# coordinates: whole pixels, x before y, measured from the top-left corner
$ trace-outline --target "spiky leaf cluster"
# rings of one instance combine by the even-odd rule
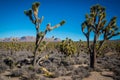
[[[46,47],[47,46],[47,42],[45,41],[41,42],[41,43],[38,49],[39,52],[43,51]]]
[[[102,32],[104,35],[104,39],[108,40],[112,38],[114,36],[120,35],[119,27],[116,25],[116,21],[117,17],[113,17],[105,28],[103,28]]]
[[[67,56],[69,56],[76,53],[76,47],[74,43],[71,39],[66,38],[66,40],[63,40],[60,45],[60,51]]]
[[[17,52],[19,48],[17,47],[19,46],[17,42],[17,39],[13,38],[11,43],[10,43],[9,47],[8,47],[11,52],[11,54],[16,52],[16,50]]]
[[[24,12],[26,16],[28,16],[31,21],[35,24],[36,22],[40,22],[41,20],[42,19],[38,19],[38,11],[40,4],[39,2],[36,2],[32,4],[32,9],[26,10]],[[34,14],[34,18],[33,16]],[[32,14],[33,14],[33,15],[32,16]]]

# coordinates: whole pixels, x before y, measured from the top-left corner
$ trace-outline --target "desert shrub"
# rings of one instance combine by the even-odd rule
[[[74,43],[71,39],[66,38],[66,40],[63,40],[60,45],[60,51],[66,56],[70,56],[76,53],[76,47]]]
[[[66,74],[67,69],[63,66],[60,66],[58,69],[60,77],[61,76],[65,76]]]
[[[117,53],[119,54],[120,52],[120,41],[118,40],[114,41],[110,40],[112,41],[106,41],[102,47],[100,49],[97,55],[97,57],[104,57],[106,53],[110,52]]]
[[[39,67],[36,71],[37,74],[42,74],[43,72]]]
[[[80,80],[84,78],[84,77],[88,77],[90,75],[89,71],[89,67],[85,67],[79,66],[78,68],[74,70],[72,78],[74,80],[79,79],[77,80],[81,79]]]
[[[8,66],[3,63],[0,63],[0,73],[2,73],[9,68],[8,67]]]
[[[28,70],[33,71],[34,71],[34,68],[31,64],[29,67],[28,65]],[[37,70],[38,70],[38,69],[37,68]]]
[[[50,58],[52,63],[59,65],[60,65],[61,61],[61,59],[56,57],[52,58]]]
[[[72,65],[68,66],[65,66],[67,70],[68,71],[72,71],[74,68],[74,66]]]
[[[50,66],[49,65],[48,69],[50,72],[54,72],[58,69],[57,68],[54,64]]]
[[[115,80],[119,80],[120,78],[120,68],[119,70],[120,66],[120,57],[119,59],[120,56],[118,55],[114,55],[116,54],[108,56],[100,57],[99,59],[100,63],[98,64],[102,67],[101,68],[107,69],[113,72],[114,72],[113,80],[114,79]]]
[[[65,60],[63,60],[59,63],[61,64],[59,65],[68,66],[71,64],[75,64],[73,62]]]
[[[11,70],[14,66],[14,60],[10,57],[8,57],[4,59],[4,63],[10,67]]]
[[[49,42],[49,43],[46,47],[47,52],[48,51],[52,51],[58,48],[58,46],[56,46],[60,43],[58,42]]]
[[[17,69],[19,70],[15,70],[11,71],[11,72],[10,76],[13,77],[18,77],[22,76],[23,72],[24,71]]]
[[[112,70],[114,73],[114,78],[113,76],[114,80],[119,80],[120,78],[120,68],[119,70],[120,66],[120,59],[118,58],[116,58],[116,61],[112,61],[112,65],[114,66],[112,69]],[[119,57],[118,55],[117,57]],[[114,63],[114,64],[113,65],[113,63]]]
[[[20,79],[21,80],[39,80],[39,78],[36,74],[36,73],[31,72],[23,75],[22,76]]]
[[[43,76],[44,77],[40,77],[40,80],[45,80],[47,79]]]
[[[114,48],[116,48],[116,52],[120,53],[120,41],[117,45],[116,43],[116,47]]]
[[[78,55],[77,55],[78,57],[80,53],[88,53],[88,51],[86,47],[87,46],[85,41],[80,40],[76,42],[75,43],[77,47],[77,51]]]
[[[77,75],[72,75],[72,78],[71,76],[72,80],[82,80],[81,76]]]
[[[56,78],[60,76],[59,72],[57,70],[55,71],[54,72],[54,76],[53,74],[52,78]]]

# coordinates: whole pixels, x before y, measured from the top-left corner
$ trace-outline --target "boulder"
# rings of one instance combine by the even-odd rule
[[[101,72],[102,77],[103,76],[112,77],[114,76],[114,73],[109,71],[110,72],[103,71],[105,72]]]

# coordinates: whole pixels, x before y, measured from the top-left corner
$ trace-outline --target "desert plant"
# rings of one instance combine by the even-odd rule
[[[20,77],[20,80],[39,80],[39,76],[35,75],[37,74],[33,72],[28,72],[30,73],[24,74]]]
[[[18,48],[17,39],[13,38],[9,46],[10,53],[11,55],[15,53],[17,50],[18,52]]]
[[[78,47],[78,54],[85,52],[87,52],[85,42],[84,42],[81,40],[79,40],[77,45]]]
[[[10,76],[13,77],[18,77],[22,76],[23,72],[24,71],[17,69],[19,70],[12,70]]]
[[[0,74],[4,72],[8,69],[8,67],[5,63],[1,62],[0,65]],[[0,80],[1,80],[1,79],[0,78]]]
[[[86,19],[82,24],[82,28],[81,26],[82,30],[83,33],[87,39],[87,48],[89,49],[90,57],[90,67],[93,68],[95,67],[96,59],[96,55],[99,51],[105,41],[111,39],[111,38],[120,34],[118,26],[116,24],[116,18],[118,17],[113,17],[107,25],[106,23],[106,19],[105,21],[106,15],[105,8],[100,5],[97,4],[97,5],[92,6],[90,9],[90,14],[86,14]],[[93,40],[90,45],[90,38],[92,33],[93,35]],[[100,35],[102,37],[104,38],[101,40],[99,40]],[[95,46],[98,45],[98,47]]]
[[[31,21],[35,26],[36,32],[36,38],[35,49],[33,53],[34,54],[33,65],[34,67],[36,65],[37,55],[37,54],[39,47],[43,42],[43,40],[45,36],[47,33],[48,32],[52,31],[53,29],[58,28],[58,27],[63,25],[65,22],[64,20],[62,21],[58,24],[52,27],[51,26],[50,22],[49,24],[47,24],[45,31],[40,31],[39,27],[40,29],[40,25],[42,22],[44,17],[42,15],[42,18],[39,18],[38,15],[38,11],[40,4],[39,2],[34,2],[32,5],[32,9],[26,10],[24,12],[26,16],[28,16]]]
[[[4,63],[10,67],[11,70],[14,66],[14,61],[12,57],[8,57],[4,59]]]
[[[66,38],[66,40],[63,40],[60,45],[60,51],[66,56],[70,56],[76,53],[76,47],[74,42],[70,39]]]

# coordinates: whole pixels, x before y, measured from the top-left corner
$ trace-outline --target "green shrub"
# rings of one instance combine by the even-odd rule
[[[60,45],[60,51],[67,56],[68,56],[72,55],[76,53],[76,47],[74,42],[70,39],[66,38],[66,40],[63,40]]]

